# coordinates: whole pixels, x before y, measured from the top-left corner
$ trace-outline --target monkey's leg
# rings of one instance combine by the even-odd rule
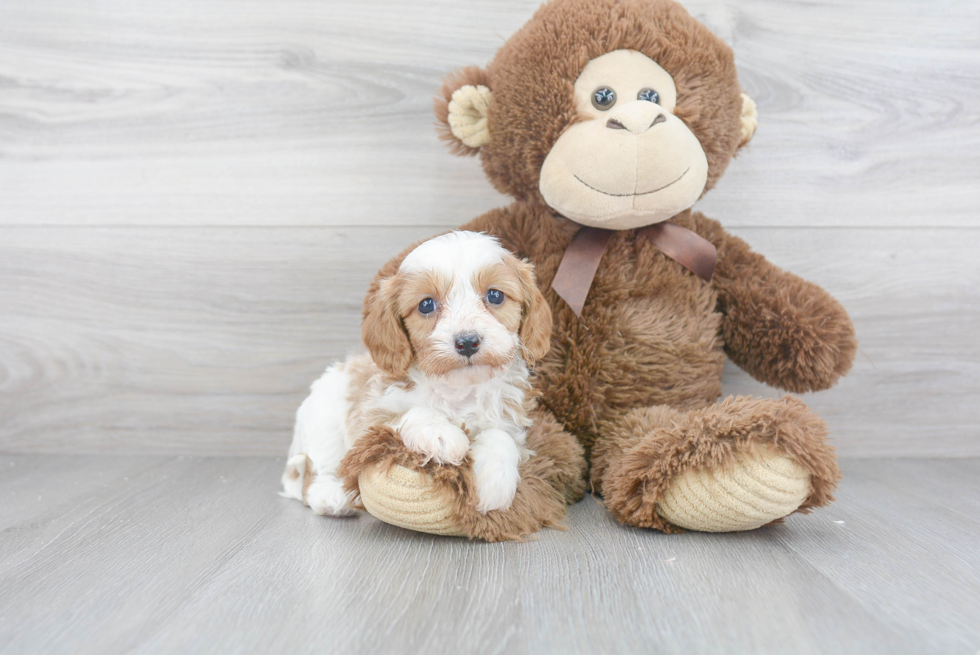
[[[526,446],[536,453],[520,467],[520,481],[511,507],[506,510],[493,510],[483,514],[477,511],[478,498],[470,457],[461,466],[443,465],[424,461],[423,455],[407,449],[390,429],[382,428],[361,437],[348,453],[339,469],[347,489],[359,495],[366,510],[382,521],[408,529],[435,534],[476,538],[491,541],[519,539],[544,527],[557,527],[566,514],[567,505],[576,502],[584,495],[586,466],[582,448],[574,437],[562,429],[550,412],[539,409],[532,413],[534,424],[528,431]]]
[[[606,426],[593,451],[592,483],[616,518],[629,525],[654,528],[666,532],[676,532],[678,528],[714,532],[746,531],[777,521],[794,512],[806,513],[830,502],[840,476],[832,446],[826,442],[826,425],[799,400],[788,396],[779,400],[731,397],[718,404],[685,413],[663,406],[632,410]]]

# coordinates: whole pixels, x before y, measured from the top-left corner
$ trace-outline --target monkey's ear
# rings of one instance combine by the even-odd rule
[[[490,137],[487,119],[492,97],[489,85],[489,76],[483,69],[474,66],[463,68],[445,77],[440,92],[436,97],[434,109],[438,122],[440,138],[448,142],[452,153],[463,156],[476,154],[482,146],[489,142]]]
[[[741,93],[742,103],[741,118],[740,116],[741,126],[739,148],[745,146],[752,138],[758,126],[758,115],[756,103],[746,94]]]

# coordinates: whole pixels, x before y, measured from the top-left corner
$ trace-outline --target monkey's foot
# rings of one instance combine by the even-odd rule
[[[739,453],[731,466],[712,469],[688,470],[673,479],[657,506],[657,513],[671,524],[690,530],[709,532],[727,532],[751,530],[785,517],[798,510],[811,492],[810,474],[795,461],[768,448],[762,448],[751,456]]]
[[[826,425],[799,400],[789,397],[777,400],[738,397],[698,410],[684,412],[661,406],[634,410],[608,429],[602,444],[594,448],[593,481],[601,490],[606,505],[622,523],[675,533],[679,528],[711,532],[748,531],[778,521],[795,512],[805,513],[831,502],[839,475],[833,450],[826,441]]]
[[[535,454],[519,468],[521,478],[509,509],[480,512],[476,481],[470,456],[462,465],[438,464],[407,448],[390,428],[381,427],[361,437],[346,455],[337,473],[344,478],[346,491],[359,496],[365,510],[384,522],[414,531],[440,535],[463,536],[491,541],[514,540],[521,539],[545,527],[560,527],[567,505],[581,498],[585,489],[585,462],[582,448],[574,438],[562,429],[550,413],[539,410],[532,414],[534,425],[528,430],[527,445]]]
[[[467,536],[464,531],[454,518],[453,508],[457,500],[449,488],[436,484],[434,479],[422,471],[394,464],[385,472],[376,465],[369,466],[357,477],[361,500],[366,510],[381,521],[410,530],[445,536]]]

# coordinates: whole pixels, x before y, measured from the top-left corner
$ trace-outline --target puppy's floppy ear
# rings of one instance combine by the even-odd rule
[[[364,315],[362,323],[362,339],[377,366],[387,373],[397,377],[404,376],[412,362],[413,354],[412,346],[398,311],[397,298],[400,278],[396,277],[382,279],[376,289],[373,284],[364,302]]]
[[[529,262],[514,258],[511,263],[517,272],[521,285],[523,297],[523,313],[519,335],[529,364],[545,356],[551,347],[552,314],[547,301],[539,289],[536,283],[533,267]]]
[[[443,85],[435,100],[434,109],[438,123],[439,138],[448,142],[452,153],[461,156],[475,155],[482,146],[489,142],[488,114],[492,95],[490,89],[488,73],[479,67],[473,66],[455,71],[444,78]]]

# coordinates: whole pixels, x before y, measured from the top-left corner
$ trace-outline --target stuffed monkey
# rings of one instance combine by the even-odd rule
[[[534,367],[541,405],[527,444],[538,453],[524,466],[517,497],[509,510],[477,513],[470,468],[427,464],[396,441],[363,440],[343,463],[349,489],[359,493],[366,508],[381,519],[416,530],[494,540],[516,538],[560,521],[565,507],[590,488],[621,523],[669,532],[685,529],[720,532],[754,529],[829,503],[840,476],[825,424],[797,398],[720,397],[724,356],[764,383],[795,393],[827,389],[849,370],[857,347],[852,323],[842,306],[819,287],[777,267],[691,206],[714,185],[756,129],[756,107],[739,85],[732,50],[672,0],[552,0],[506,42],[486,69],[468,66],[448,77],[435,103],[441,134],[456,155],[478,155],[492,185],[515,201],[476,218],[460,228],[494,234],[511,251],[531,261],[554,316],[551,351]],[[379,279],[395,271],[403,254],[379,271]],[[368,312],[376,297],[377,279],[364,303]]]

